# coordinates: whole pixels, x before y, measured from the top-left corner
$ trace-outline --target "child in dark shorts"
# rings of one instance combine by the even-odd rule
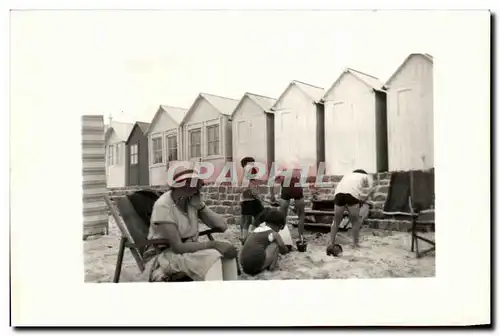
[[[261,214],[264,209],[263,205],[258,194],[258,182],[251,176],[255,176],[256,168],[251,166],[255,161],[255,159],[251,157],[246,157],[241,160],[241,165],[244,171],[244,176],[243,180],[248,180],[248,186],[244,186],[240,199],[241,210],[240,231],[240,239],[243,244],[250,230],[258,224],[257,221],[258,215]]]
[[[330,235],[330,241],[327,250],[332,249],[335,244],[335,241],[339,226],[342,221],[344,212],[347,208],[349,215],[349,220],[352,224],[353,240],[353,248],[359,248],[359,236],[363,217],[360,217],[360,210],[363,205],[375,190],[373,180],[368,174],[367,172],[361,169],[357,169],[351,173],[345,174],[335,189],[334,198],[335,209],[334,222],[332,223]],[[368,209],[364,208],[364,212]],[[366,213],[364,215],[366,218]]]
[[[285,176],[274,176],[272,179],[281,185],[281,195],[280,210],[284,215],[286,221],[291,200],[294,201],[295,210],[298,216],[298,226],[299,240],[303,241],[304,228],[305,224],[305,211],[304,190],[300,183],[301,175],[300,170],[292,169],[289,182]],[[276,203],[276,187],[274,184],[271,190],[271,202]]]
[[[289,250],[278,232],[284,228],[285,224],[285,218],[283,213],[277,210],[271,209],[266,209],[261,215],[263,222],[253,231],[249,234],[244,244],[240,254],[240,262],[243,272],[250,275],[256,275],[267,269],[272,271],[277,268],[277,263],[279,258],[279,254],[286,254]]]

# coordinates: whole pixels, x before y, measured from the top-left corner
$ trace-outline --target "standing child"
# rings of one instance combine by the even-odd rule
[[[243,187],[243,190],[240,199],[241,210],[240,233],[241,234],[240,239],[243,244],[248,234],[256,225],[257,217],[264,209],[264,207],[258,195],[258,181],[253,177],[256,173],[256,168],[252,166],[255,161],[254,157],[246,157],[241,160],[241,165],[243,169],[243,181],[245,184],[248,180],[248,185]]]
[[[343,176],[343,177],[335,189],[334,198],[335,209],[334,222],[331,227],[331,237],[329,246],[327,248],[327,252],[332,249],[335,244],[335,240],[339,226],[342,221],[345,209],[347,209],[349,214],[349,219],[352,225],[353,243],[354,248],[359,248],[359,234],[362,223],[360,219],[360,205],[374,192],[373,182],[372,178],[363,170],[359,169],[352,172]]]
[[[305,205],[303,188],[300,183],[300,170],[293,170],[290,180],[288,177],[280,176],[275,177],[274,180],[281,184],[281,195],[280,210],[284,215],[286,220],[291,199],[294,200],[295,211],[297,214],[299,219],[298,226],[299,239],[302,243],[305,239],[303,238],[305,222]],[[275,191],[275,186],[271,187],[271,202],[276,202]]]
[[[262,214],[263,222],[253,231],[249,234],[244,244],[240,254],[240,260],[241,266],[244,272],[250,275],[255,275],[267,269],[273,271],[277,266],[279,254],[286,254],[289,250],[278,232],[284,228],[285,224],[285,218],[282,212],[272,209],[267,209]]]

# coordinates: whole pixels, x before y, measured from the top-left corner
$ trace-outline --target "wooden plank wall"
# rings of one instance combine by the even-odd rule
[[[104,123],[103,116],[96,116],[86,115],[82,117],[82,168],[83,182],[82,186],[83,192],[83,237],[85,240],[88,236],[99,235],[103,235],[108,233],[108,209],[104,197],[107,193],[105,158]]]

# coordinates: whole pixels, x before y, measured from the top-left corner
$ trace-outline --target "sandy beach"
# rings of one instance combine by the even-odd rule
[[[305,236],[308,242],[307,252],[303,253],[295,251],[281,257],[277,270],[272,272],[266,271],[256,276],[240,275],[240,280],[273,280],[296,279],[328,279],[410,277],[433,277],[435,273],[435,257],[433,253],[420,259],[416,258],[414,253],[410,252],[411,237],[409,233],[403,232],[394,232],[381,230],[363,229],[361,243],[363,248],[354,251],[347,245],[343,245],[344,251],[341,257],[326,256],[325,252],[328,235],[321,233],[307,232]],[[84,244],[84,254],[85,282],[111,282],[115,270],[120,233],[111,216],[110,219],[110,231],[108,236],[90,237]],[[136,281],[139,271],[131,254],[126,250],[120,282],[127,282]],[[215,239],[228,241],[240,247],[238,225],[232,225],[226,232],[214,235]],[[289,224],[294,240],[297,234],[296,228]],[[425,243],[419,243],[422,249],[426,247]]]

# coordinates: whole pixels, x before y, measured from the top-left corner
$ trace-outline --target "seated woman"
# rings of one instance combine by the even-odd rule
[[[256,229],[249,234],[244,244],[240,254],[240,263],[244,272],[250,275],[255,275],[267,269],[272,271],[276,268],[279,256],[279,254],[286,254],[289,250],[279,233],[285,225],[285,217],[283,213],[277,210],[268,210],[266,209],[260,217],[264,222],[259,225]]]
[[[177,274],[183,274],[195,281],[222,280],[237,280],[236,248],[227,242],[217,241],[198,242],[199,228],[198,221],[200,220],[208,226],[220,232],[224,232],[227,228],[223,217],[209,209],[202,201],[200,190],[203,183],[194,170],[185,170],[173,175],[173,186],[155,202],[152,213],[148,239],[164,239],[169,243],[163,246],[149,246],[143,256],[147,262],[144,276],[149,281],[167,281]]]

